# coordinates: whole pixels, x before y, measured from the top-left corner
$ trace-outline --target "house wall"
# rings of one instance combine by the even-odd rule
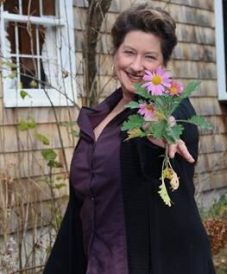
[[[209,191],[215,189],[221,189],[227,186],[227,115],[227,105],[219,102],[217,98],[217,85],[215,43],[214,6],[213,0],[173,0],[169,1],[148,1],[155,5],[164,7],[170,12],[177,22],[177,33],[179,42],[175,50],[169,67],[179,79],[186,83],[193,78],[202,81],[199,90],[193,94],[191,100],[198,114],[203,115],[214,125],[213,130],[207,131],[200,131],[200,154],[196,168],[195,183],[199,191]],[[62,107],[56,108],[55,112],[50,108],[4,108],[2,85],[0,85],[0,170],[6,171],[12,178],[21,179],[29,184],[33,180],[39,181],[45,186],[43,175],[49,174],[49,170],[41,155],[41,149],[46,147],[33,138],[34,131],[21,131],[16,127],[19,121],[33,117],[37,124],[37,131],[42,133],[50,139],[50,147],[54,148],[58,155],[58,160],[62,162],[63,156],[59,136],[59,128],[64,145],[67,161],[67,170],[69,168],[72,155],[77,139],[71,136],[69,127],[61,125],[57,128],[56,119],[61,122],[70,121],[75,122],[79,111],[75,108],[66,108]],[[112,67],[111,46],[110,29],[119,12],[135,3],[142,3],[142,1],[122,0],[113,0],[109,11],[103,23],[97,50],[97,58],[100,81],[100,101],[119,85],[112,75]],[[83,58],[82,54],[83,44],[83,33],[86,23],[86,10],[87,0],[74,0],[74,16],[77,76],[77,86],[79,94],[83,92]],[[55,176],[67,183],[66,167],[54,169]],[[46,187],[40,194],[44,199],[48,199],[48,192]]]

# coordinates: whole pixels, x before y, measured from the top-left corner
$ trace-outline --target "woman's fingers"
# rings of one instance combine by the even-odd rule
[[[169,156],[170,158],[174,158],[175,154],[178,153],[185,159],[189,162],[191,163],[195,162],[194,158],[192,156],[189,152],[183,140],[178,140],[176,144],[173,144],[169,145]]]
[[[194,163],[195,161],[191,154],[189,152],[186,145],[185,145],[184,141],[180,139],[180,140],[177,141],[177,143],[168,145],[168,154],[170,158],[174,158],[176,153],[178,153],[186,160],[191,163]],[[153,138],[154,137],[148,137],[149,140],[154,144],[161,147],[165,147],[165,143],[162,140]]]

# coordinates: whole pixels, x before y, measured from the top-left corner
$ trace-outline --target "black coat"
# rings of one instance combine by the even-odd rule
[[[174,168],[180,178],[180,188],[174,192],[170,191],[170,197],[174,204],[170,207],[165,205],[157,193],[160,180],[162,158],[159,156],[163,154],[164,150],[152,144],[145,138],[138,138],[125,141],[125,133],[122,133],[121,158],[122,188],[123,193],[127,243],[129,274],[215,274],[212,262],[208,238],[201,221],[194,198],[194,187],[193,183],[194,165],[187,162],[179,156],[176,156],[172,162]],[[73,189],[70,189],[70,199],[60,230],[43,274],[86,274],[86,262],[83,250],[82,238],[82,230],[79,215],[81,202],[75,194]],[[197,157],[198,145],[198,133],[196,127],[185,123],[184,128],[183,138],[190,152],[196,160]],[[194,111],[189,100],[185,100],[173,115],[177,118],[186,119],[193,115]]]

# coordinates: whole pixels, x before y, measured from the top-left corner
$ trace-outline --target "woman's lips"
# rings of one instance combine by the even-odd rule
[[[127,75],[130,80],[130,81],[135,82],[141,82],[143,78],[144,77],[140,75],[136,75],[126,72]]]

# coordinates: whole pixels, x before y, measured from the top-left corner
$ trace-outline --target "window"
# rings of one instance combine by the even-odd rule
[[[6,0],[1,4],[0,17],[0,38],[3,81],[3,90],[4,106],[9,107],[46,106],[54,105],[57,106],[71,105],[75,100],[75,60],[73,32],[73,7],[72,0]]]
[[[216,42],[217,64],[217,70],[218,90],[218,94],[219,100],[227,101],[227,0],[215,0],[215,12],[216,38]]]

